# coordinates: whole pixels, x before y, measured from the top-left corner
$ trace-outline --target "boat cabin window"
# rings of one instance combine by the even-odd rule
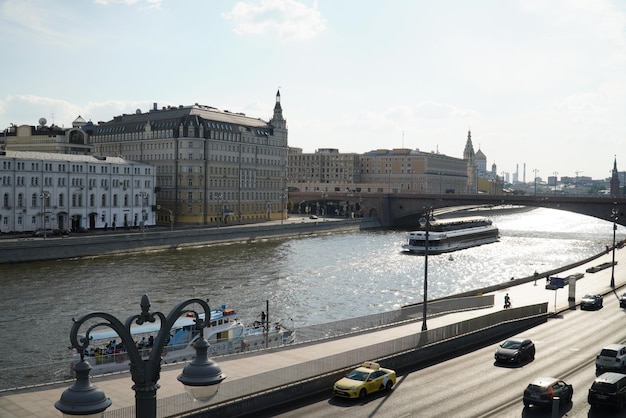
[[[224,331],[222,332],[216,333],[212,335],[208,338],[209,343],[214,343],[223,340],[227,340],[230,338],[229,333],[229,331]]]

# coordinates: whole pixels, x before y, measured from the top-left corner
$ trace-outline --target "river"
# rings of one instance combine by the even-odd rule
[[[300,327],[396,309],[405,304],[421,301],[424,275],[424,257],[411,255],[400,251],[406,231],[365,231],[303,238],[223,245],[181,250],[5,265],[0,265],[1,310],[0,371],[5,376],[16,376],[20,382],[31,383],[30,365],[59,364],[67,365],[69,336],[72,320],[88,312],[103,311],[114,315],[123,321],[130,315],[140,313],[139,303],[142,294],[149,294],[153,309],[166,313],[179,302],[190,297],[209,298],[211,306],[225,305],[236,309],[243,322],[252,322],[269,301],[271,320],[282,319],[286,326]],[[475,289],[562,266],[598,253],[612,242],[612,223],[568,212],[541,208],[530,211],[492,217],[500,230],[501,240],[496,243],[437,256],[429,256],[428,277],[429,299]],[[624,238],[624,227],[617,227],[618,240]]]

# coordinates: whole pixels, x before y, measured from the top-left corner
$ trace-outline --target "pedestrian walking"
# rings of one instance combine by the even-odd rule
[[[511,307],[511,300],[507,292],[504,297],[504,308],[507,309]]]

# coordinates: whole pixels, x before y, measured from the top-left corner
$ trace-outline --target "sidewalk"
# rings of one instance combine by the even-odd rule
[[[246,380],[253,375],[257,376],[266,372],[325,357],[332,353],[340,353],[356,348],[364,347],[379,341],[384,341],[416,333],[416,323],[409,324],[343,338],[335,338],[317,343],[296,345],[283,349],[274,349],[249,355],[240,355],[219,359],[219,365],[226,374],[228,383],[237,383],[241,387],[249,386]],[[613,255],[609,252],[596,260],[559,274],[563,278],[576,273],[583,273],[584,277],[576,281],[575,301],[568,301],[569,292],[567,287],[555,291],[545,289],[546,282],[545,278],[521,284],[514,285],[489,293],[494,295],[496,305],[490,308],[444,315],[428,319],[428,327],[431,329],[501,310],[506,292],[510,295],[513,307],[548,302],[548,311],[559,314],[573,308],[585,293],[599,293],[611,298],[613,291],[610,286],[611,267],[595,273],[586,273],[587,268],[611,262]],[[44,387],[25,389],[0,393],[0,416],[8,418],[27,417],[61,417],[60,413],[53,407],[71,381]],[[132,406],[135,403],[131,377],[127,372],[118,376],[93,378],[93,383],[102,389],[114,403],[105,413]],[[158,400],[184,395],[183,387],[176,378],[180,372],[181,366],[163,368],[159,382]],[[618,249],[615,253],[617,264],[615,268],[616,293],[621,293],[618,289],[626,284],[626,273],[620,270],[626,262],[626,250]],[[264,387],[253,387],[254,391],[264,390]],[[216,398],[227,394],[219,392]]]

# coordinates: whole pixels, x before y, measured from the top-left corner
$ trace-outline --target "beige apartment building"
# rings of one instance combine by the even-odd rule
[[[289,186],[292,190],[328,192],[393,193],[468,193],[467,161],[437,153],[430,153],[407,149],[380,149],[361,154],[350,153],[342,154],[336,149],[320,149],[313,153],[302,153],[302,149],[292,148],[289,155]]]
[[[95,154],[105,156],[120,156],[126,159],[154,165],[156,170],[157,222],[168,224],[173,217],[173,223],[194,225],[244,223],[283,218],[285,214],[287,198],[287,186],[288,132],[280,101],[280,92],[277,92],[273,115],[269,121],[203,105],[158,107],[156,102],[150,111],[121,115],[96,126],[90,138]]]
[[[289,152],[288,175],[290,187],[298,188],[303,187],[303,190],[324,190],[332,184],[332,190],[337,187],[344,191],[347,188],[353,188],[355,184],[361,184],[359,161],[360,155],[355,153],[341,153],[336,149],[331,149],[327,148],[319,149],[314,153],[303,153],[301,148],[290,148]]]

